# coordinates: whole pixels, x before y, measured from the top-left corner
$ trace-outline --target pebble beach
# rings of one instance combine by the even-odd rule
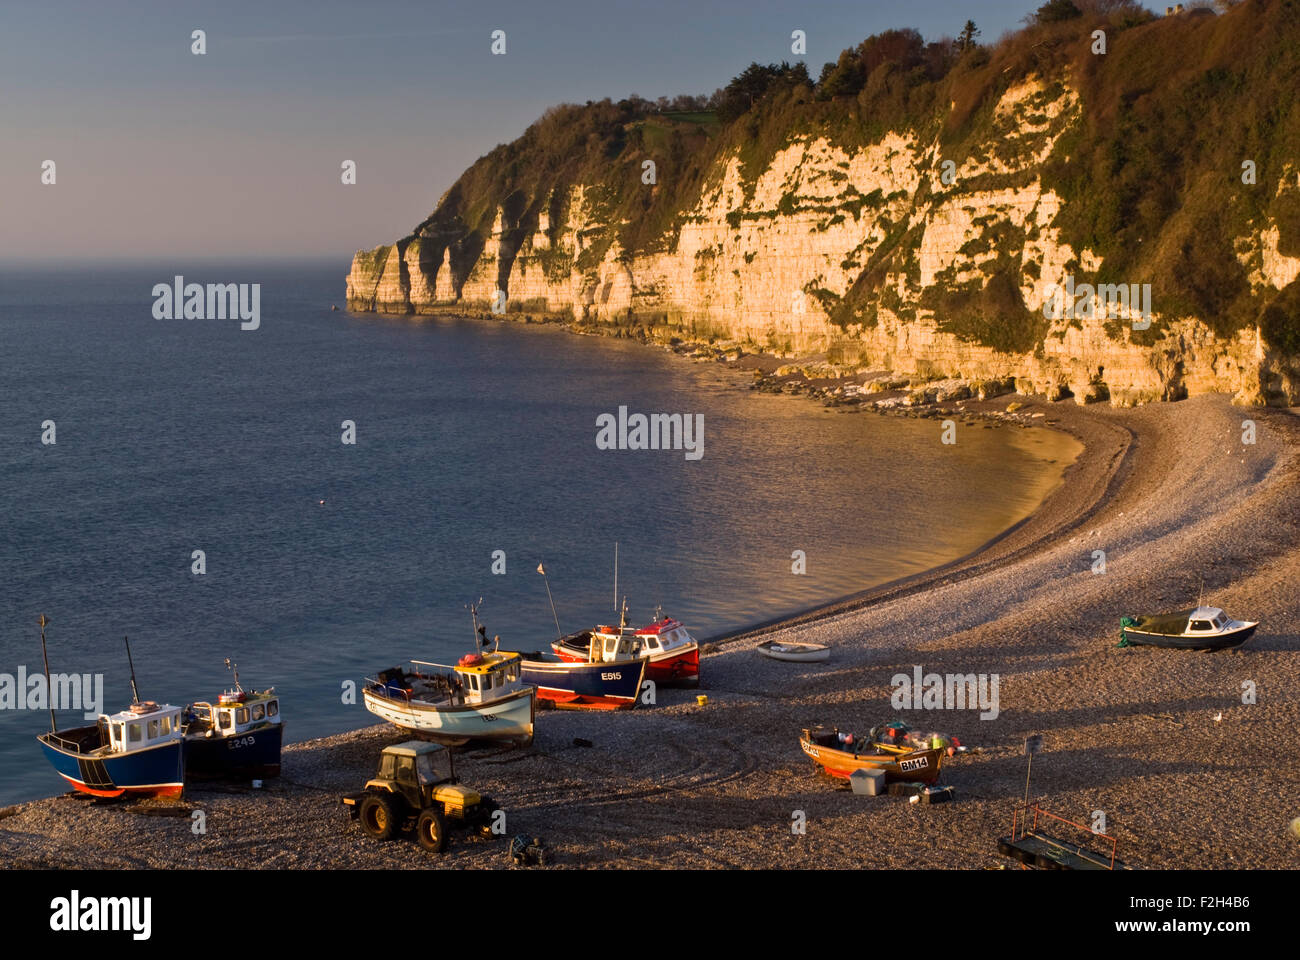
[[[1030,794],[1070,821],[1104,824],[1124,862],[1146,868],[1275,869],[1300,867],[1300,842],[1287,825],[1300,814],[1300,758],[1293,741],[1300,724],[1300,631],[1295,584],[1300,571],[1300,421],[1291,410],[1234,407],[1221,395],[1125,410],[1006,396],[962,405],[971,429],[1017,400],[1019,417],[1075,435],[1085,449],[1037,513],[974,555],[929,573],[706,646],[700,690],[658,690],[656,705],[618,713],[540,710],[531,748],[469,750],[456,757],[460,780],[495,799],[506,811],[506,837],[454,836],[445,854],[428,854],[412,841],[373,843],[347,815],[338,798],[363,786],[382,747],[408,738],[384,725],[285,747],[282,776],[261,786],[189,786],[179,801],[102,802],[66,794],[0,810],[0,864],[7,868],[509,868],[508,836],[541,836],[554,853],[551,868],[990,868],[1011,865],[995,850],[1025,792],[1024,738],[1041,733],[1045,750],[1034,759]],[[900,796],[865,797],[816,772],[797,744],[800,728],[817,722],[861,733],[890,718],[955,736],[972,751],[944,761],[942,782],[955,788],[954,802],[924,806]],[[1200,597],[1237,618],[1261,621],[1258,634],[1239,650],[1212,653],[1117,647],[1120,616],[1190,608]],[[997,675],[999,715],[981,720],[979,710],[895,710],[891,677],[923,672]],[[783,663],[760,657],[754,647],[765,640],[830,644],[828,663]],[[1255,443],[1242,443],[1246,420],[1254,422]]]

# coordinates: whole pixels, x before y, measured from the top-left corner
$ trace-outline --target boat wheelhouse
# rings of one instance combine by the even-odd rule
[[[179,797],[183,791],[184,746],[180,707],[146,701],[134,703],[127,709],[112,715],[100,715],[96,724],[44,733],[37,738],[54,769],[77,790],[101,797],[130,795]]]
[[[537,690],[522,680],[522,657],[519,653],[495,651],[467,654],[454,665],[411,660],[409,669],[400,667],[381,672],[377,678],[366,680],[363,696],[366,709],[403,729],[438,742],[457,745],[474,740],[512,740],[526,745],[532,742]]]
[[[1233,620],[1221,608],[1210,606],[1199,606],[1193,609],[1169,614],[1126,617],[1121,618],[1121,646],[1141,645],[1186,649],[1221,649],[1241,646],[1255,633],[1259,622]]]
[[[185,770],[187,775],[198,777],[248,776],[257,777],[274,777],[280,774],[283,727],[279,698],[273,688],[263,691],[245,691],[240,687],[236,671],[235,689],[221,694],[216,705],[202,700],[186,707],[184,732],[186,743]]]

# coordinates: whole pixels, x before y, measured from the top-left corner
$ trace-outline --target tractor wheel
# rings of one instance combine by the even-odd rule
[[[393,839],[397,832],[399,824],[392,800],[383,794],[370,794],[362,801],[359,816],[362,828],[366,835],[374,839],[384,841]]]
[[[416,832],[419,843],[424,849],[436,853],[440,853],[445,849],[447,841],[447,827],[442,814],[435,809],[430,808],[423,810],[417,821]]]

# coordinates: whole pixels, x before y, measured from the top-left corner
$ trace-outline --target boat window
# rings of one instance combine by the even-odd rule
[[[1210,622],[1206,620],[1193,620],[1191,624],[1191,629],[1196,630],[1209,630],[1213,628]]]
[[[152,719],[147,722],[147,735],[150,740],[156,739],[159,735],[159,724],[157,719]]]
[[[270,700],[266,705],[266,715],[269,717],[274,717],[278,715],[278,700]]]
[[[645,644],[648,649],[659,649],[659,641],[653,637],[645,637]]]
[[[235,716],[236,718],[236,722],[241,725],[249,723],[249,713],[248,708],[239,708],[236,712]]]
[[[1220,613],[1215,619],[1215,625],[1220,628],[1222,628],[1226,626],[1228,622],[1228,616],[1224,613]]]
[[[142,742],[143,736],[143,725],[138,722],[134,722],[127,725],[128,739],[128,743],[138,743]]]
[[[230,729],[233,725],[233,712],[229,710],[218,710],[219,724],[223,729]]]
[[[469,688],[476,692],[479,690],[479,683],[478,676],[474,674],[468,674],[467,676]]]
[[[169,715],[161,718],[159,722],[161,736],[168,736],[171,732],[171,723],[172,717]]]
[[[124,745],[123,740],[123,723],[116,723],[112,725],[112,745],[120,749]]]
[[[252,711],[252,720],[257,721],[262,720],[264,716],[264,707],[261,703],[253,706]]]

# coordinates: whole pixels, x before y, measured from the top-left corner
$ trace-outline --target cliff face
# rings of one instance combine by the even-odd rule
[[[831,125],[793,124],[770,154],[755,163],[743,139],[723,138],[699,167],[690,198],[649,242],[624,247],[634,215],[610,202],[608,184],[592,174],[530,185],[454,188],[411,237],[355,256],[346,288],[351,309],[400,313],[485,312],[562,317],[612,332],[641,324],[660,335],[721,342],[793,357],[818,357],[844,369],[886,369],[913,377],[1016,378],[1021,391],[1125,405],[1211,392],[1231,392],[1241,404],[1300,404],[1300,380],[1288,355],[1261,332],[1260,311],[1272,304],[1291,322],[1300,263],[1295,244],[1267,214],[1251,216],[1233,230],[1229,256],[1244,285],[1232,309],[1255,311],[1233,329],[1218,317],[1197,315],[1180,296],[1164,295],[1183,280],[1175,263],[1172,283],[1157,281],[1148,330],[1135,312],[1078,309],[1052,320],[1042,310],[1053,290],[1068,283],[1147,283],[1144,260],[1131,258],[1119,278],[1107,272],[1107,254],[1083,243],[1068,201],[1054,187],[1088,117],[1086,99],[1068,69],[1054,76],[1029,69],[994,92],[968,136],[955,145],[942,124],[904,125],[852,143]],[[1300,197],[1297,167],[1260,168],[1254,189],[1274,198]],[[655,152],[642,141],[609,163],[623,178],[636,177]],[[1163,235],[1138,238],[1154,251],[1184,242],[1175,208]],[[1217,171],[1228,204],[1236,170]],[[662,184],[636,184],[652,198]],[[468,222],[476,203],[483,227]]]

